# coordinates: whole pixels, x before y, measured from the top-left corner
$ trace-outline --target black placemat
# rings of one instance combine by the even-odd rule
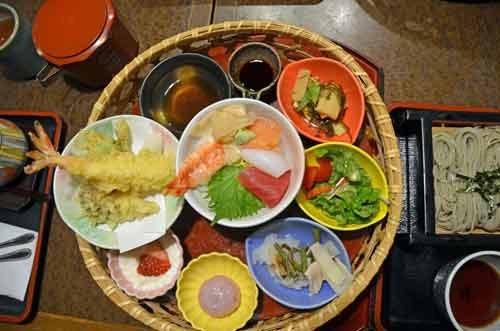
[[[492,119],[480,114],[452,114],[441,110],[437,106],[435,110],[415,108],[395,108],[391,113],[396,134],[398,138],[402,163],[403,183],[403,206],[401,216],[401,223],[392,248],[383,269],[384,276],[383,281],[381,320],[385,328],[390,331],[456,331],[448,319],[440,314],[434,303],[432,287],[434,278],[438,270],[449,261],[480,250],[493,249],[499,250],[498,239],[473,240],[463,239],[464,236],[436,235],[425,221],[434,216],[434,209],[426,208],[433,199],[433,195],[428,195],[432,190],[433,179],[425,169],[432,165],[432,147],[430,143],[432,119],[477,120],[483,118]]]
[[[398,234],[395,242],[384,268],[384,278],[382,304],[382,321],[387,329],[391,331],[456,331],[451,323],[445,317],[441,316],[433,301],[432,285],[435,275],[441,266],[458,257],[474,252],[473,248],[459,248],[424,246],[408,245],[407,235]]]
[[[433,160],[432,137],[432,130],[433,122],[438,121],[449,123],[459,123],[463,126],[473,125],[483,122],[491,123],[500,122],[500,113],[482,112],[453,112],[440,110],[439,108],[422,110],[417,108],[396,108],[391,113],[395,133],[399,141],[400,153],[402,162],[403,184],[403,198],[401,218],[401,223],[397,233],[409,235],[410,244],[419,244],[447,246],[468,246],[483,247],[483,245],[500,247],[500,236],[492,234],[471,235],[455,234],[436,234],[435,229],[433,176],[432,169]]]
[[[29,286],[34,286],[34,290],[31,296],[28,289],[24,302],[4,296],[0,296],[0,321],[19,322],[27,318],[32,309],[33,305],[37,303],[37,296],[36,294],[42,270],[46,238],[48,234],[49,223],[51,214],[53,207],[51,201],[43,201],[39,199],[26,198],[20,198],[10,193],[1,193],[4,195],[8,195],[11,203],[7,206],[12,208],[1,208],[0,202],[0,222],[5,223],[38,232],[38,237],[37,250],[35,253],[34,264]],[[56,121],[57,115],[37,116],[30,116],[30,112],[19,111],[17,116],[17,112],[0,110],[0,117],[11,121],[15,123],[24,131],[33,130],[34,119],[40,121],[52,141],[56,138],[60,140],[61,136],[62,126],[61,122]],[[45,169],[34,176],[24,176],[10,186],[23,189],[32,189],[40,195],[46,195],[45,190],[49,174],[49,170]]]

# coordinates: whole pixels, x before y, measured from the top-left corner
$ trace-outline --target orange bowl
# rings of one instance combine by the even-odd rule
[[[313,140],[320,142],[341,141],[339,142],[353,143],[356,139],[362,126],[365,114],[365,103],[363,93],[359,81],[349,69],[343,64],[337,61],[327,58],[316,57],[298,61],[287,65],[284,69],[278,82],[277,91],[278,101],[282,111],[301,134]],[[292,93],[298,72],[303,69],[307,69],[311,72],[311,76],[318,77],[321,83],[334,82],[340,85],[345,95],[346,103],[346,109],[341,120],[348,129],[348,133],[337,136],[329,136],[309,124],[301,114],[295,110],[293,106]]]

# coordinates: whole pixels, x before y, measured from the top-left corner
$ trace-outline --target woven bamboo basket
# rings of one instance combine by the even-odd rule
[[[244,330],[312,330],[332,319],[348,307],[368,285],[381,267],[390,250],[399,224],[402,199],[402,176],[398,144],[387,109],[375,86],[366,73],[350,54],[328,39],[320,35],[302,28],[281,23],[262,21],[235,21],[211,25],[190,30],[168,38],[146,50],[120,71],[104,90],[94,105],[88,121],[89,125],[102,117],[131,112],[137,101],[138,89],[147,72],[160,60],[179,52],[197,50],[212,46],[233,44],[247,40],[263,39],[287,54],[291,54],[288,59],[292,62],[297,55],[304,57],[318,55],[329,57],[344,63],[360,81],[364,93],[367,109],[367,125],[371,128],[379,150],[379,161],[385,172],[390,187],[390,205],[387,219],[373,227],[364,240],[361,248],[352,261],[355,277],[351,286],[332,302],[317,310],[302,312],[292,312],[263,321],[250,322]],[[86,266],[95,281],[112,302],[137,319],[153,329],[167,331],[192,330],[190,324],[184,320],[174,301],[161,303],[145,300],[140,301],[125,294],[111,278],[107,269],[103,252],[77,236],[79,248]],[[284,40],[294,40],[293,44],[280,42]],[[311,48],[315,50],[312,55],[306,51]]]

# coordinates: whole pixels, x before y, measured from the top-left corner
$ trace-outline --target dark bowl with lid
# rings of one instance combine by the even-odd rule
[[[144,80],[139,92],[139,102],[141,114],[158,122],[179,136],[192,118],[205,107],[217,101],[231,97],[231,83],[225,72],[215,61],[204,55],[191,53],[184,53],[166,59],[156,65],[148,74]]]
[[[54,69],[61,71],[74,82],[89,88],[101,88],[107,85],[116,74],[138,54],[139,44],[118,16],[117,9],[111,0],[92,0],[78,1],[56,0],[45,0],[39,8],[33,21],[32,37],[37,53],[45,59],[50,64],[37,74],[37,79],[44,85],[52,79]]]

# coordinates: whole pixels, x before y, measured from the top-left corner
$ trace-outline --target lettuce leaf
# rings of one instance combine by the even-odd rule
[[[246,167],[240,164],[238,165],[229,165],[224,167],[212,176],[208,184],[208,197],[210,201],[209,207],[215,214],[214,223],[221,219],[236,219],[256,214],[262,208],[264,208],[264,203],[241,185],[238,179],[239,174]]]
[[[329,157],[333,162],[333,170],[328,183],[334,187],[342,177],[346,177],[349,181],[346,187],[339,193],[330,199],[325,195],[320,195],[311,200],[313,204],[337,220],[339,225],[367,223],[379,210],[380,190],[372,187],[371,179],[366,172],[356,161],[352,152],[333,149],[323,148],[315,150],[315,157]]]

